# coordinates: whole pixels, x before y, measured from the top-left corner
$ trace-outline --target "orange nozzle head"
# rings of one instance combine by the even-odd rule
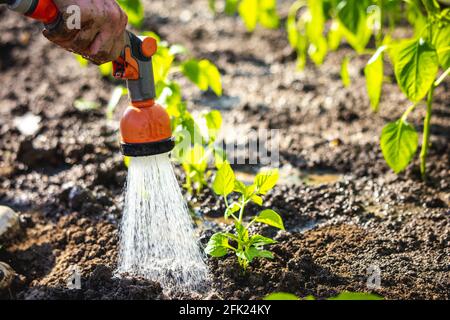
[[[164,153],[172,150],[174,146],[174,142],[172,138],[172,134],[170,118],[165,109],[158,105],[151,100],[140,102],[135,102],[126,109],[121,120],[120,127],[122,144],[121,145],[123,153],[128,156],[146,156]]]

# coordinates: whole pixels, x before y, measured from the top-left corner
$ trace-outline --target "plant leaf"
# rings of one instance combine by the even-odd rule
[[[251,198],[252,202],[253,202],[258,205],[261,206],[262,206],[263,202],[263,200],[260,196],[256,195],[253,195]]]
[[[225,162],[220,168],[217,172],[213,184],[213,189],[216,194],[226,197],[228,195],[232,192],[235,186],[235,175],[229,163]]]
[[[226,209],[225,214],[225,218],[228,218],[232,214],[240,210],[240,205],[237,203],[236,202],[232,203],[229,207],[229,208]]]
[[[364,24],[366,23],[366,10],[369,3],[365,0],[344,0],[339,2],[337,10],[337,15],[340,21],[345,28],[349,31],[355,35],[358,33],[358,29]]]
[[[144,18],[144,8],[142,4],[141,0],[117,0],[119,4],[126,13],[128,17],[128,20],[130,24],[137,28],[141,28]]]
[[[208,130],[209,137],[211,141],[215,141],[217,137],[217,135],[222,125],[222,118],[221,113],[217,110],[213,110],[208,113],[203,117],[205,117],[206,123]]]
[[[339,296],[329,298],[326,300],[383,300],[385,299],[377,295],[368,293],[350,292],[343,292],[338,295]]]
[[[250,238],[250,240],[249,245],[257,247],[267,245],[274,244],[278,242],[270,238],[265,237],[261,235],[255,235]]]
[[[273,210],[269,209],[266,209],[261,212],[255,219],[256,222],[258,222],[266,224],[277,228],[283,230],[285,229],[284,226],[281,216]]]
[[[378,111],[380,99],[382,91],[383,75],[384,70],[383,61],[383,52],[386,48],[385,46],[381,46],[371,58],[368,62],[364,69],[365,76],[366,82],[366,87],[368,94],[371,106],[374,111]]]
[[[278,169],[271,169],[273,170],[269,170],[258,173],[256,177],[255,178],[255,184],[257,189],[260,194],[265,194],[273,188],[276,184],[279,178],[279,174]]]
[[[246,188],[247,188],[244,183],[238,180],[235,181],[234,191],[237,192],[242,193],[240,194],[245,194],[246,192]]]
[[[400,120],[388,124],[383,128],[380,142],[383,155],[387,163],[392,169],[396,173],[403,171],[411,161],[418,147],[418,135],[415,129],[404,120],[400,119]]]
[[[349,67],[350,58],[347,56],[345,56],[342,62],[341,67],[341,71],[340,73],[342,82],[344,86],[344,87],[348,87],[351,83],[351,79],[349,74],[348,65]]]
[[[441,66],[444,70],[450,68],[450,23],[445,24],[447,25],[439,26],[439,24],[433,26],[433,39],[432,43],[437,51],[439,62]]]
[[[182,64],[181,69],[184,75],[191,81],[198,86],[200,90],[205,91],[210,87],[216,95],[221,96],[222,92],[221,76],[216,66],[207,60],[203,60],[199,61],[195,59],[190,60],[186,61]]]
[[[434,81],[438,71],[438,57],[435,49],[422,39],[412,40],[401,42],[394,51],[395,74],[400,87],[410,100],[417,102],[421,100],[426,94]]]
[[[264,27],[270,29],[274,29],[278,27],[279,25],[279,17],[276,10],[276,0],[259,0],[258,5],[259,3],[259,8],[258,22]]]
[[[242,0],[239,5],[238,10],[240,16],[241,16],[248,31],[253,31],[256,27],[258,20],[259,7],[258,6],[258,0]]]
[[[229,246],[228,241],[228,237],[225,235],[221,233],[215,233],[210,239],[205,249],[205,252],[209,255],[215,257],[221,257],[227,254]]]

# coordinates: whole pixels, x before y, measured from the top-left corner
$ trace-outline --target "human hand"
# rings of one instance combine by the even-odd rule
[[[114,0],[53,0],[62,15],[63,20],[55,29],[49,30],[44,30],[43,34],[47,39],[68,50],[79,54],[96,64],[100,64],[117,59],[122,52],[125,42],[125,31],[128,19],[126,14]],[[67,22],[70,17],[67,8],[74,5],[80,7],[80,28],[70,29]]]

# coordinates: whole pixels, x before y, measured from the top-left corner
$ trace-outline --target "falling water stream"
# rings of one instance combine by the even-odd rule
[[[168,154],[146,157],[139,157],[130,159],[125,198],[125,205],[121,225],[119,259],[117,273],[141,276],[147,279],[159,282],[166,291],[177,290],[199,290],[204,289],[208,278],[207,268],[194,233],[193,223],[173,170]]]

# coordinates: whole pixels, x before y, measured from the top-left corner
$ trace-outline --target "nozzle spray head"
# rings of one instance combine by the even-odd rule
[[[150,156],[169,152],[176,146],[172,134],[170,118],[165,109],[155,103],[155,89],[152,64],[152,57],[156,52],[157,49],[156,40],[148,37],[143,39],[137,37],[131,33],[127,32],[126,35],[125,47],[121,55],[117,60],[113,62],[113,73],[116,78],[127,80],[127,83],[131,104],[125,111],[122,117],[120,126],[121,136],[121,150],[124,155],[134,157]]]
[[[172,136],[171,124],[169,116],[164,108],[154,103],[153,99],[138,103],[134,103],[126,109],[122,117],[120,125],[121,137],[121,150],[124,155],[133,157],[150,156],[170,152],[175,146],[175,142]]]

